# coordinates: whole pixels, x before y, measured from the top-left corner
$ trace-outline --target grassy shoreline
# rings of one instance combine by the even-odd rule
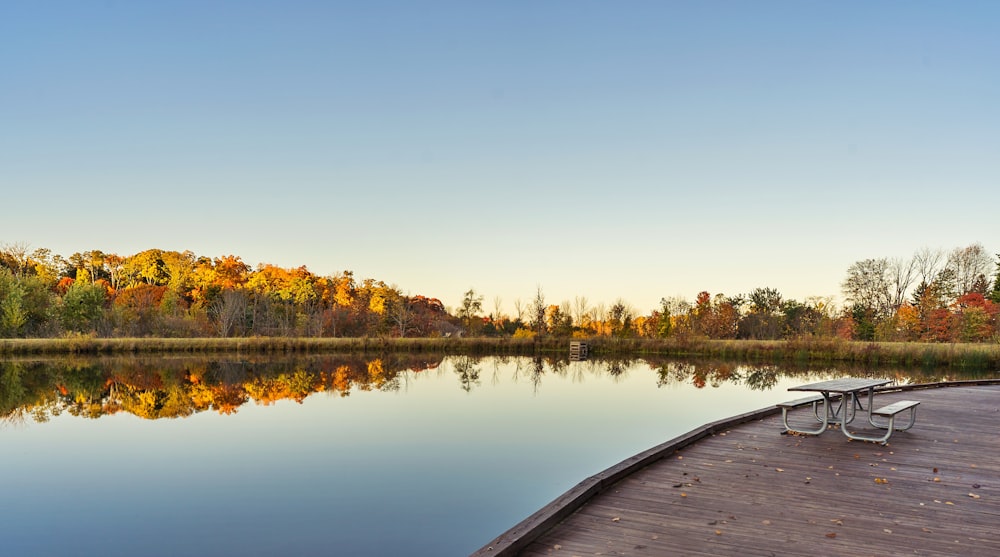
[[[453,338],[303,338],[261,337],[235,338],[112,338],[75,337],[59,339],[0,339],[0,356],[35,355],[222,353],[292,354],[297,353],[408,353],[494,355],[568,355],[569,339]],[[648,355],[688,358],[708,357],[759,363],[835,364],[840,363],[910,367],[949,367],[1000,370],[1000,344],[947,344],[866,342],[825,339],[782,340],[620,339],[602,337],[587,339],[593,357],[640,357]]]

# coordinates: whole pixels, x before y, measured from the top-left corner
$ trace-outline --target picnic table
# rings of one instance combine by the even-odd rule
[[[850,439],[886,443],[893,431],[909,429],[915,423],[915,411],[918,401],[899,401],[876,410],[874,404],[875,388],[892,383],[886,379],[850,378],[841,378],[791,387],[788,391],[813,392],[819,394],[777,405],[782,408],[783,424],[788,432],[812,435],[817,435],[827,430],[830,425],[839,424],[842,432]],[[815,429],[792,428],[788,423],[788,409],[812,404],[814,417],[821,424]],[[866,412],[869,424],[874,428],[887,430],[884,435],[875,437],[851,432],[847,426],[856,418],[858,410]],[[897,428],[894,423],[895,415],[910,409],[910,423],[904,427]],[[888,424],[877,423],[875,416],[888,418]],[[862,392],[866,393],[867,410],[859,396]],[[822,413],[818,410],[821,404],[823,408]]]

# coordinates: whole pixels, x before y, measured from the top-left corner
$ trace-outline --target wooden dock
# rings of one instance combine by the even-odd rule
[[[835,429],[815,437],[783,434],[780,413],[768,409],[717,422],[644,452],[590,478],[473,554],[477,556],[616,556],[929,555],[1000,556],[1000,385],[995,380],[906,387],[877,393],[878,405],[906,398],[922,400],[913,429],[893,434],[888,445],[851,441]],[[809,407],[793,411],[792,416],[809,419]]]

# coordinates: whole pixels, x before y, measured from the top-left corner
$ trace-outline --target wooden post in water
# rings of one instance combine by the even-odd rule
[[[570,341],[570,360],[576,361],[581,360],[586,360],[588,355],[588,350],[589,348],[587,343],[582,341]]]

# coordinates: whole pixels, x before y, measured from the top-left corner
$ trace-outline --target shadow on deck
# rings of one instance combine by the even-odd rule
[[[1000,508],[1000,385],[993,381],[914,386],[878,392],[878,404],[906,398],[922,400],[914,428],[894,434],[887,446],[849,440],[835,429],[818,436],[785,435],[777,409],[768,409],[713,423],[631,458],[588,479],[473,554],[478,556],[701,555],[1000,555],[1000,537],[996,533]],[[805,408],[795,411],[801,417],[812,410]]]

